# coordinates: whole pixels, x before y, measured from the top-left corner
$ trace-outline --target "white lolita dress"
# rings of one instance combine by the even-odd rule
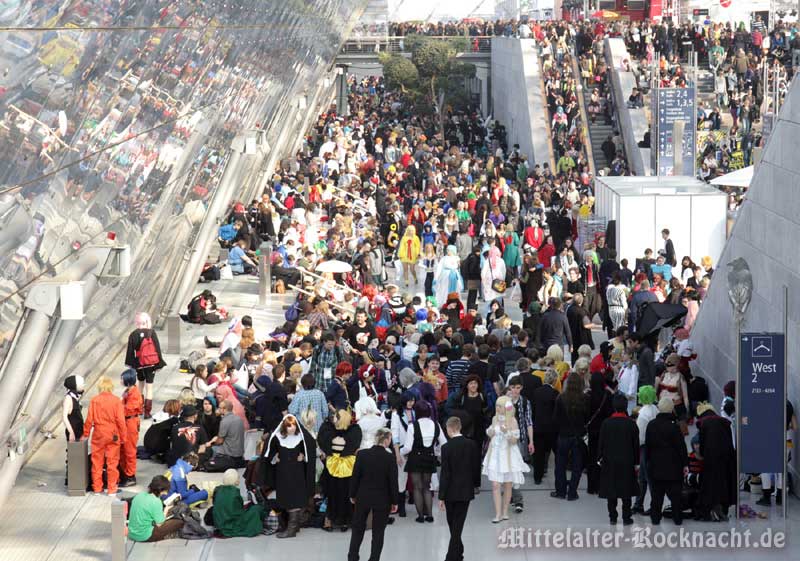
[[[482,472],[491,482],[505,483],[510,482],[516,485],[522,485],[524,481],[524,474],[530,470],[529,466],[524,462],[517,443],[519,436],[519,429],[511,430],[494,421],[487,431],[490,441],[487,453],[484,459]]]

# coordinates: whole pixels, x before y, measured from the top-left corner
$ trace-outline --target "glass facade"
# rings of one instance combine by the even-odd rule
[[[26,286],[65,269],[86,246],[105,239],[110,230],[131,247],[134,258],[131,277],[102,285],[93,298],[74,349],[63,371],[90,376],[110,364],[123,364],[117,356],[137,310],[158,314],[169,302],[206,208],[230,155],[231,139],[244,129],[265,128],[267,141],[276,151],[281,130],[301,126],[292,100],[316,87],[329,70],[343,40],[363,10],[367,0],[0,0],[0,121],[0,362],[5,358],[21,320]]]

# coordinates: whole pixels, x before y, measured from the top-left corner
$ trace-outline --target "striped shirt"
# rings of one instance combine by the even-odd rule
[[[471,363],[468,359],[461,359],[450,361],[445,376],[447,381],[448,393],[451,395],[460,391],[462,382],[466,378],[469,367]]]

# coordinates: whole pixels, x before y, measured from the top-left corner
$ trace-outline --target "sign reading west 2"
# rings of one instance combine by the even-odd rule
[[[785,338],[783,333],[742,333],[740,340],[740,373],[741,387],[736,389],[739,393],[740,421],[741,469],[743,473],[779,473],[783,472],[785,437],[784,414],[786,396],[784,392],[785,382],[784,358],[785,354]]]

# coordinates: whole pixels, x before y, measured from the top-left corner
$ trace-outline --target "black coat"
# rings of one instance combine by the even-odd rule
[[[736,453],[734,448],[730,422],[708,410],[697,419],[700,443],[700,454],[703,459],[703,475],[701,479],[700,498],[701,504],[707,507],[718,505],[729,506],[735,503],[736,499],[737,480],[736,475]]]
[[[639,432],[636,423],[626,415],[619,417],[615,415],[605,420],[602,424],[600,432],[598,448],[598,460],[601,465],[601,472],[598,492],[601,498],[615,499],[636,496],[639,490],[635,468],[639,460]]]
[[[522,386],[521,395],[526,398],[529,402],[534,403],[535,392],[542,387],[542,379],[530,372],[519,375],[522,381]]]
[[[567,320],[566,314],[559,310],[548,309],[542,316],[539,326],[539,332],[540,346],[546,349],[553,344],[562,345],[565,338],[571,347],[573,342],[569,324]]]
[[[549,385],[543,385],[533,390],[533,398],[530,399],[533,409],[533,427],[535,433],[540,432],[554,433],[558,431],[558,426],[555,421],[554,415],[556,402],[559,392]],[[538,377],[532,376],[538,380]]]
[[[285,389],[279,382],[271,381],[268,385],[254,395],[254,402],[255,418],[253,424],[253,428],[262,428],[271,433],[276,428],[283,418],[284,412],[288,410],[288,397]]]
[[[357,454],[352,476],[350,480],[350,497],[355,499],[358,506],[369,508],[384,508],[398,504],[398,472],[395,456],[381,445],[375,445],[370,448],[361,450]]]
[[[152,339],[160,361],[153,367],[157,370],[162,368],[167,365],[164,360],[160,346],[159,340],[155,331],[151,329],[136,329],[129,334],[127,346],[125,364],[130,367],[136,369],[140,367],[138,359],[136,355],[143,339],[149,335]]]
[[[474,497],[474,489],[480,486],[481,480],[481,474],[480,451],[476,443],[472,440],[462,436],[458,436],[449,440],[441,449],[441,470],[439,492],[439,499],[445,501],[471,501]]]
[[[647,464],[650,479],[657,481],[681,481],[683,477],[683,470],[688,464],[688,455],[683,436],[674,415],[670,413],[659,413],[647,426],[645,439]]]
[[[590,377],[590,422],[588,427],[588,431],[595,434],[599,433],[604,420],[608,418],[613,412],[613,407],[612,405],[613,397],[612,393],[606,390],[608,384],[603,374],[599,372],[593,372]]]

